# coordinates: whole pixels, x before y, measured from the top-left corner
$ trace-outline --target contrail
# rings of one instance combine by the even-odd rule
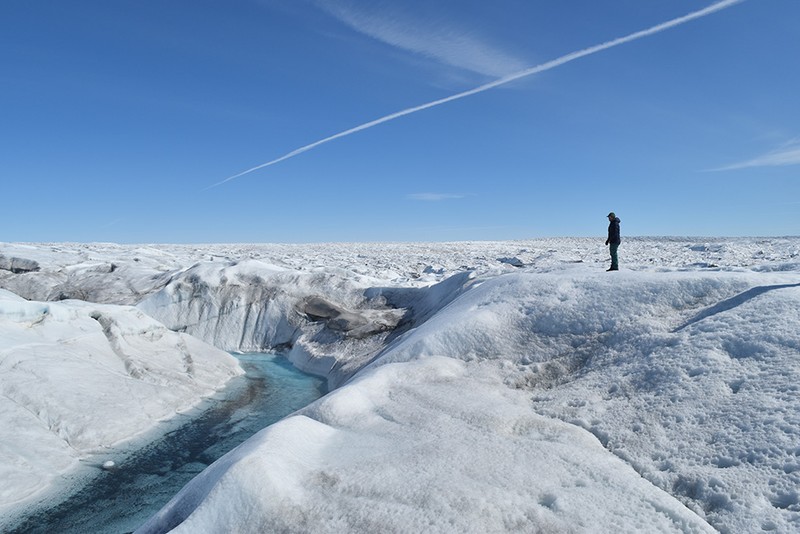
[[[483,92],[496,87],[507,84],[516,80],[549,70],[575,60],[616,46],[658,33],[696,19],[703,17],[745,1],[746,0],[722,0],[705,8],[634,33],[565,55],[542,64],[512,74],[463,92],[390,114],[325,138],[292,151],[278,158],[236,174],[206,188],[206,190],[213,188],[250,173],[294,157],[329,142],[404,116]]]

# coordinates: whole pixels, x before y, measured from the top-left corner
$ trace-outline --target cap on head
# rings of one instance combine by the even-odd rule
[[[610,212],[607,217],[613,218],[617,217],[616,216],[614,212]]]

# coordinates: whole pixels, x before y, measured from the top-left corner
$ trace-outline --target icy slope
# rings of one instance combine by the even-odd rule
[[[800,290],[796,272],[761,273],[741,272],[602,273],[578,267],[547,274],[528,272],[482,279],[419,326],[396,338],[369,366],[346,385],[302,413],[267,430],[211,468],[189,486],[143,532],[155,532],[186,519],[175,532],[214,532],[227,527],[243,532],[270,530],[330,532],[346,530],[493,532],[509,530],[603,532],[702,532],[714,527],[722,532],[795,531],[800,525],[799,483],[800,403],[797,386],[800,375]]]
[[[680,499],[724,532],[749,532],[774,529],[785,532],[800,528],[798,448],[800,433],[800,285],[797,273],[767,276],[741,273],[622,273],[614,278],[580,271],[555,275],[514,275],[489,280],[409,336],[380,359],[380,363],[443,355],[475,362],[494,361],[508,386],[529,390],[534,410],[588,429],[609,450],[632,465],[644,477]]]
[[[503,386],[494,370],[443,357],[431,357],[416,361],[387,365],[363,374],[301,414],[271,426],[206,470],[174,499],[170,505],[137,533],[164,532],[175,525],[173,533],[238,532],[445,532],[449,533],[528,532],[714,532],[707,524],[667,494],[642,479],[632,468],[605,451],[594,437],[577,427],[533,413],[527,394]]]
[[[5,290],[0,290],[0,425],[4,429],[0,449],[0,513],[48,486],[81,458],[153,427],[157,422],[197,403],[200,397],[211,394],[228,380],[241,372],[235,358],[192,337],[172,332],[134,308],[69,301],[54,303],[27,301]]]

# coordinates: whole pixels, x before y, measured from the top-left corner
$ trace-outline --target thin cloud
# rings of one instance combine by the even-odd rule
[[[381,4],[381,10],[369,10],[368,4],[360,3],[323,1],[316,4],[322,9],[354,30],[391,46],[423,56],[441,63],[487,76],[497,77],[521,70],[525,67],[524,63],[479,38],[472,32],[443,24],[432,25],[426,20],[412,19],[397,8],[402,9],[402,3]]]
[[[800,164],[800,139],[793,139],[779,148],[759,157],[719,168],[711,169],[713,171],[720,171],[737,170],[746,168],[784,166],[796,165]]]
[[[439,201],[453,199],[458,199],[465,198],[465,195],[456,194],[436,193],[417,193],[405,195],[407,199],[422,201]]]
[[[122,218],[117,218],[107,223],[102,225],[101,228],[109,228],[118,224],[124,221],[126,219]]]
[[[546,71],[581,58],[636,40],[659,33],[699,18],[704,17],[745,1],[747,0],[722,0],[702,9],[634,33],[587,48],[567,54],[558,58],[498,79],[466,91],[390,114],[375,120],[360,125],[322,139],[292,151],[280,157],[238,173],[210,186],[206,190],[219,186],[240,177],[289,159],[327,143],[373,127],[386,122],[408,115],[453,101],[484,92],[526,77]]]

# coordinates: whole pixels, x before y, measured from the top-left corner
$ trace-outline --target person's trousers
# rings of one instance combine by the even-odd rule
[[[611,269],[618,269],[618,251],[619,243],[611,243],[609,247],[610,248],[611,262]]]

